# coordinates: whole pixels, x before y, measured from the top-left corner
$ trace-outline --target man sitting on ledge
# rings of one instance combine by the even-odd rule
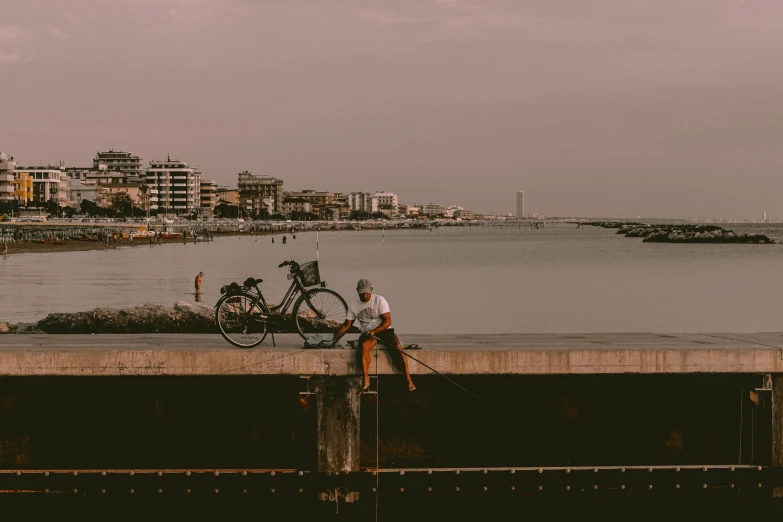
[[[378,341],[389,347],[396,347],[402,360],[409,390],[413,392],[416,388],[413,383],[409,372],[407,360],[403,352],[403,345],[390,326],[392,322],[388,303],[384,297],[373,293],[372,283],[367,279],[361,279],[357,284],[358,299],[353,299],[349,305],[346,320],[338,329],[333,337],[335,342],[345,335],[354,322],[358,320],[358,326],[361,332],[360,339],[362,354],[363,378],[362,389],[366,391],[370,385],[369,373],[370,353]]]

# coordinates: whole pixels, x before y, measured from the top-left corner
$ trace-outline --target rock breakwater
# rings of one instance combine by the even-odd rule
[[[199,303],[179,301],[172,306],[148,304],[123,309],[105,308],[97,308],[88,311],[68,313],[52,313],[35,323],[8,323],[0,322],[0,334],[102,334],[191,333],[214,334],[219,333],[215,321],[215,309],[211,306]],[[291,317],[287,315],[275,328],[275,333],[296,333],[296,327]],[[314,326],[314,331],[322,331],[324,328]]]
[[[655,225],[638,223],[616,222],[592,222],[586,224],[608,228],[617,228],[617,234],[622,234],[626,237],[642,237],[644,242],[675,243],[734,243],[757,244],[774,244],[774,240],[763,234],[755,234],[739,233],[714,225],[664,224]]]

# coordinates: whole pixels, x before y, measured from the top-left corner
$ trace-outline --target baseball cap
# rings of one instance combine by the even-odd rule
[[[360,293],[372,293],[373,288],[371,280],[365,279],[360,279],[357,284],[357,291]]]

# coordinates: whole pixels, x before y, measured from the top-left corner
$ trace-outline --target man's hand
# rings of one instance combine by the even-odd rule
[[[334,334],[334,340],[335,342],[345,335],[345,333],[349,330],[354,321],[346,319],[344,323],[340,326]]]

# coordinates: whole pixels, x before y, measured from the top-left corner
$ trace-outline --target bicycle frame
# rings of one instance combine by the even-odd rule
[[[289,273],[288,277],[292,282],[278,306],[273,312],[266,301],[260,288],[256,285],[257,300],[261,303],[264,313],[277,313],[284,315],[290,307],[295,301],[297,294],[301,293],[308,304],[311,308],[315,308],[312,304],[307,296],[307,289],[300,279],[300,275],[293,273]],[[320,287],[326,287],[322,283]]]

